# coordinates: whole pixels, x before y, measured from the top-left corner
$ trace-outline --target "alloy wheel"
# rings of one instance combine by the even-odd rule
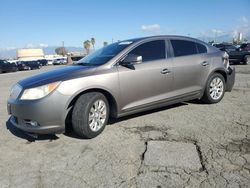
[[[223,94],[224,86],[222,79],[218,77],[216,77],[211,81],[210,86],[209,93],[211,97],[213,100],[217,100],[220,99]]]
[[[107,108],[105,102],[102,100],[98,100],[96,101],[95,101],[90,110],[89,115],[89,126],[91,130],[95,132],[101,129],[105,122],[107,114]]]

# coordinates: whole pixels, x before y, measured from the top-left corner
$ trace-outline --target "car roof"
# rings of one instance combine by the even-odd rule
[[[198,39],[186,36],[176,35],[154,35],[156,36],[151,36],[136,38],[132,38],[132,39],[117,41],[120,42],[126,42],[130,41],[134,43],[137,42],[143,42],[145,40],[151,40],[149,39],[155,40],[160,39],[158,40],[163,39],[178,39],[187,40],[195,42],[200,43],[207,46],[212,46],[207,44],[209,43],[207,43]]]
[[[157,38],[161,39],[164,38],[168,39],[169,37],[169,39],[173,38],[177,39],[190,40],[191,40],[204,43],[204,42],[198,39],[186,36],[176,35],[157,35],[155,36],[151,36],[136,38],[134,38],[126,40],[118,41],[120,42],[131,41],[135,42],[144,40],[149,39],[159,39]]]

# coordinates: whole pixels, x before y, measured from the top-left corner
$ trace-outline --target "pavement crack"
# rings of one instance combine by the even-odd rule
[[[148,141],[146,141],[144,142],[145,148],[145,149],[141,155],[141,161],[138,171],[137,175],[140,175],[142,173],[141,168],[142,168],[145,157],[145,153],[147,152],[148,146]]]
[[[147,152],[148,141],[146,141],[145,144],[145,149],[141,156],[141,164],[143,162],[145,157],[145,153]]]
[[[206,168],[203,155],[202,154],[201,149],[196,140],[194,143],[194,144],[196,148],[200,161],[201,165],[202,166],[201,171],[204,171],[208,176],[208,170]]]

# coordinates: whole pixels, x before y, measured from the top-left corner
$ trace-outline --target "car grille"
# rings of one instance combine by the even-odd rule
[[[10,94],[10,99],[15,100],[17,99],[20,94],[22,90],[22,87],[18,84],[16,84],[16,85],[12,87]]]

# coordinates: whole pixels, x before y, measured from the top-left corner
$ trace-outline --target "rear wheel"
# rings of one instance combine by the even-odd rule
[[[249,65],[250,65],[250,55],[246,55],[244,58],[244,64]]]
[[[225,83],[225,79],[224,78],[221,74],[217,73],[216,73],[209,77],[204,93],[204,94],[202,98],[202,101],[209,104],[217,103],[223,98],[225,91],[225,87],[226,87]]]
[[[72,125],[75,132],[80,136],[86,138],[93,138],[100,134],[104,129],[107,123],[109,115],[109,106],[108,102],[106,98],[102,93],[96,92],[92,92],[84,94],[78,98],[74,107],[72,115]]]

